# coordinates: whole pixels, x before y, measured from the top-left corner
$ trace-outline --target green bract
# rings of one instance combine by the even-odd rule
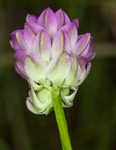
[[[52,103],[51,92],[52,88],[56,87],[60,90],[62,99],[62,104],[64,107],[68,107],[72,106],[72,101],[74,98],[76,94],[77,90],[77,81],[77,68],[78,70],[77,64],[77,60],[75,56],[71,58],[65,53],[67,52],[63,52],[57,61],[53,60],[47,65],[42,68],[42,66],[38,67],[38,64],[36,64],[29,58],[26,59],[25,70],[28,75],[28,81],[31,88],[29,94],[28,100],[27,101],[27,105],[30,110],[34,113],[41,114],[48,114],[50,110],[51,110],[53,106]]]

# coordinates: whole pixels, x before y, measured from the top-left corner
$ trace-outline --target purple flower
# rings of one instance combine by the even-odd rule
[[[92,50],[93,46],[93,39],[90,33],[83,34],[78,36],[78,31],[79,23],[77,18],[71,21],[65,12],[60,9],[54,13],[52,9],[48,8],[43,11],[39,17],[36,17],[28,14],[26,18],[26,23],[25,21],[24,29],[18,30],[11,33],[11,38],[10,43],[15,51],[14,55],[16,59],[15,69],[21,76],[27,80],[30,86],[29,96],[27,99],[27,107],[33,112],[39,114],[48,114],[52,106],[52,101],[50,91],[53,85],[61,89],[62,102],[63,106],[71,106],[79,85],[82,83],[87,76],[90,69],[91,63],[91,59],[94,58],[95,54]],[[71,94],[70,89],[72,92]]]

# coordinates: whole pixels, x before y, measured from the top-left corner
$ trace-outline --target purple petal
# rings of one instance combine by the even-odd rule
[[[25,25],[24,30],[24,37],[26,48],[26,50],[31,52],[34,48],[35,42],[35,35],[31,28],[27,25]]]
[[[90,41],[87,46],[81,54],[81,56],[88,58],[88,60],[89,60],[95,57],[96,53],[92,51],[93,47],[93,38],[91,37]]]
[[[62,9],[60,9],[56,11],[56,15],[57,23],[57,28],[59,29],[60,28],[67,23],[71,21],[70,20],[68,16],[67,16],[65,12],[62,11]]]
[[[22,50],[26,49],[26,47],[24,39],[24,31],[22,30],[18,30],[16,33],[16,39],[20,47],[20,49],[24,49]]]
[[[58,30],[60,28],[62,28],[60,27],[64,25],[65,18],[64,20],[64,14],[62,10],[60,8],[56,13],[57,25]]]
[[[36,17],[29,14],[28,14],[26,18],[26,24],[27,24],[31,27],[33,32],[37,34],[39,32],[43,29],[43,27],[37,23],[37,18]]]
[[[64,20],[65,24],[66,24],[70,22],[70,19],[66,13],[64,11],[64,16],[65,22]]]
[[[47,32],[43,31],[42,30],[40,34],[39,45],[39,51],[40,55],[45,61],[49,61],[51,54],[51,41],[50,37]]]
[[[46,28],[49,34],[53,37],[54,33],[55,34],[57,30],[57,23],[56,16],[52,9],[48,8],[44,10],[38,19],[38,23],[42,26]]]
[[[71,47],[73,48],[74,47],[78,37],[77,31],[77,27],[76,27],[75,23],[70,23],[66,24],[65,26],[63,26],[62,30],[66,31],[70,39]]]
[[[79,40],[77,42],[75,47],[73,51],[75,55],[76,53],[77,57],[79,55],[84,51],[90,41],[91,37],[91,34],[90,33],[86,33],[86,34],[79,36]]]
[[[78,56],[77,60],[78,58],[78,63],[80,72],[84,72],[84,71],[88,74],[90,68],[91,62],[87,60],[89,59],[86,59],[86,58],[82,56]]]
[[[88,74],[90,70],[91,66],[91,62],[87,62],[89,61],[85,58],[81,56],[79,56],[78,59],[78,79],[77,84],[79,85],[84,81]]]
[[[11,38],[10,43],[13,49],[18,50],[16,49],[21,49],[21,48],[16,38],[16,32],[19,32],[21,30],[17,30],[15,31],[10,34]]]
[[[37,22],[39,22],[37,23],[44,27],[45,23],[45,17],[47,10],[46,8],[40,15],[38,18]]]
[[[26,18],[26,22],[32,22],[37,23],[37,17],[33,15],[27,14]]]
[[[77,57],[79,66],[82,71],[86,69],[86,65],[88,61],[85,57],[79,56]]]
[[[76,24],[77,28],[79,27],[79,21],[76,17],[76,19],[73,19],[72,22]]]
[[[88,62],[86,65],[86,69],[87,75],[89,73],[91,66],[91,62]]]
[[[19,61],[24,63],[25,59],[25,58],[27,54],[25,50],[16,50],[16,54],[15,52],[14,57],[16,57],[18,61],[19,59]]]
[[[64,35],[63,31],[58,31],[55,36],[53,40],[52,49],[52,54],[53,58],[55,58],[59,57],[62,52],[64,49]]]
[[[71,54],[71,45],[69,37],[67,33],[66,32],[62,32],[64,33],[64,49],[67,53]]]

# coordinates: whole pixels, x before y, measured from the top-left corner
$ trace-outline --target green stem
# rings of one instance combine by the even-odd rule
[[[59,89],[52,88],[51,94],[52,96],[53,105],[56,119],[60,135],[60,136],[62,147],[63,150],[72,150],[70,139],[68,131],[67,122],[65,116],[65,115],[61,102],[61,98],[59,92],[60,94]]]

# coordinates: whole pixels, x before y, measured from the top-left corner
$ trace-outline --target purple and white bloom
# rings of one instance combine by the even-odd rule
[[[94,58],[95,54],[92,50],[93,46],[93,39],[90,33],[83,34],[78,36],[78,30],[79,24],[78,19],[70,20],[66,13],[60,9],[55,12],[54,13],[52,9],[48,8],[43,11],[39,17],[34,16],[29,14],[27,15],[25,24],[23,29],[17,30],[11,33],[11,38],[10,43],[15,51],[14,55],[16,59],[15,69],[20,75],[28,81],[30,87],[29,94],[26,101],[27,106],[30,111],[36,114],[48,114],[52,108],[51,89],[53,86],[59,88],[61,92],[62,102],[63,107],[70,107],[78,89],[79,85],[84,81],[88,74],[91,66],[91,59]]]

